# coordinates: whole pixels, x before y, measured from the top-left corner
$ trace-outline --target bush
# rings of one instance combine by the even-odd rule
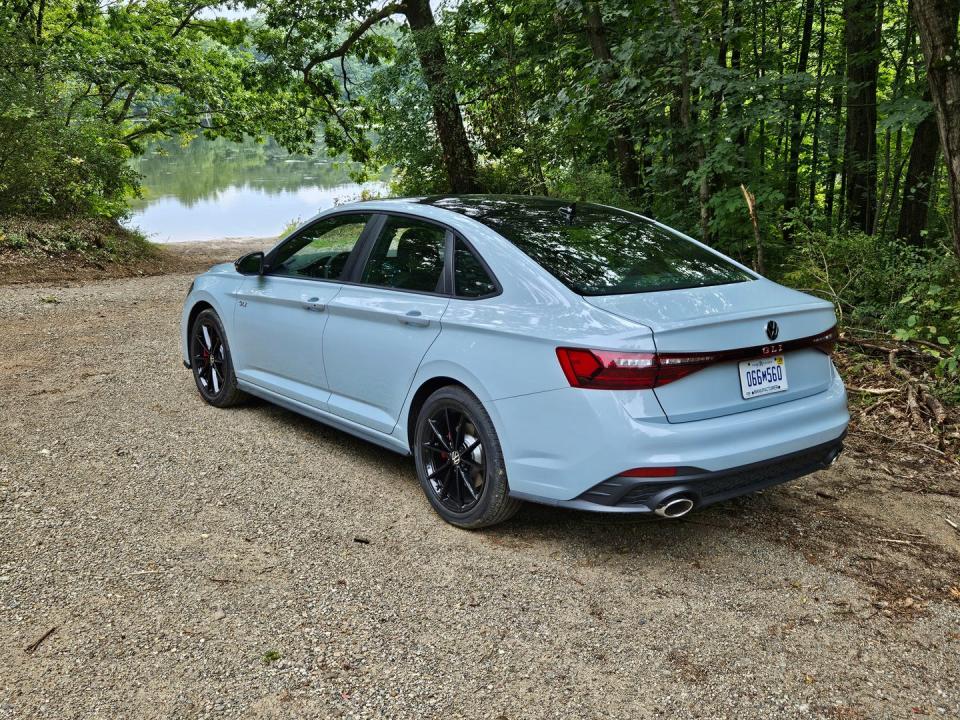
[[[925,351],[936,359],[938,371],[943,376],[956,376],[960,369],[960,263],[946,242],[919,249],[899,241],[857,233],[829,233],[809,232],[798,236],[796,245],[783,266],[787,269],[782,279],[789,285],[812,292],[834,302],[842,323],[851,328],[863,328],[891,333],[899,340],[920,341]]]
[[[136,186],[136,173],[128,167],[129,150],[114,136],[117,130],[91,118],[65,127],[58,113],[44,111],[35,113],[14,107],[0,112],[0,133],[6,153],[0,176],[0,214],[27,214],[40,217],[64,217],[72,215],[91,215],[116,218],[126,211],[126,197]]]
[[[123,228],[115,220],[104,218],[38,219],[16,216],[0,216],[0,252],[13,251],[22,256],[38,258],[73,255],[92,262],[128,262],[156,255],[157,249],[139,233]]]

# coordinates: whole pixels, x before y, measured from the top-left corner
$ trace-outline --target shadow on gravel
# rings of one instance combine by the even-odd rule
[[[755,546],[758,540],[802,554],[808,562],[827,567],[871,586],[876,597],[893,601],[912,596],[918,599],[944,599],[953,573],[960,569],[960,559],[948,549],[899,527],[892,517],[885,520],[892,498],[899,504],[907,501],[903,494],[890,493],[889,478],[865,480],[860,470],[848,459],[845,471],[833,470],[700,510],[676,521],[647,516],[606,515],[526,503],[512,521],[471,534],[474,538],[491,545],[518,551],[549,550],[578,558],[589,566],[598,557],[609,567],[622,558],[624,570],[639,558],[655,565],[685,562],[696,564],[707,555]],[[404,489],[394,497],[398,515],[409,515],[438,523],[420,490],[413,460],[258,399],[251,398],[244,411],[258,414],[274,426],[268,432],[298,434],[311,443],[323,444],[354,460],[364,470]],[[875,503],[881,512],[869,518],[861,512],[864,503]],[[850,505],[836,501],[847,493]]]

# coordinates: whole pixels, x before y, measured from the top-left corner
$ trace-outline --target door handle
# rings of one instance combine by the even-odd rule
[[[322,312],[326,309],[326,305],[319,302],[319,298],[313,297],[314,298],[309,298],[303,306],[307,311]]]
[[[403,315],[398,315],[398,321],[406,325],[424,327],[429,326],[430,320],[427,318],[422,317],[422,313],[417,310],[412,310]]]

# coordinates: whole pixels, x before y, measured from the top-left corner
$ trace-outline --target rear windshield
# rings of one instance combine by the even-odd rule
[[[435,204],[464,213],[487,225],[513,243],[571,289],[581,295],[609,295],[659,291],[742,282],[754,279],[752,275],[706,249],[644,219],[621,211],[589,204],[566,204],[552,200],[536,202],[487,201],[458,207],[455,199],[450,198]]]

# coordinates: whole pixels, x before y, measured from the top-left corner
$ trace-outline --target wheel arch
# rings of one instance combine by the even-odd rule
[[[209,302],[207,300],[201,299],[192,306],[189,313],[187,323],[187,331],[189,331],[199,314],[207,309],[212,309],[216,313],[216,308]]]
[[[216,313],[224,327],[224,332],[229,332],[228,323],[229,318],[224,315],[219,299],[213,294],[204,290],[195,289],[188,298],[182,310],[180,332],[183,360],[186,366],[190,367],[189,346],[189,334],[194,322],[199,314],[205,310],[209,309]]]
[[[440,375],[426,379],[422,382],[412,396],[406,418],[406,440],[412,452],[415,432],[415,423],[421,409],[429,396],[443,387],[454,386],[462,387],[476,396],[477,394],[467,384],[453,377]]]

